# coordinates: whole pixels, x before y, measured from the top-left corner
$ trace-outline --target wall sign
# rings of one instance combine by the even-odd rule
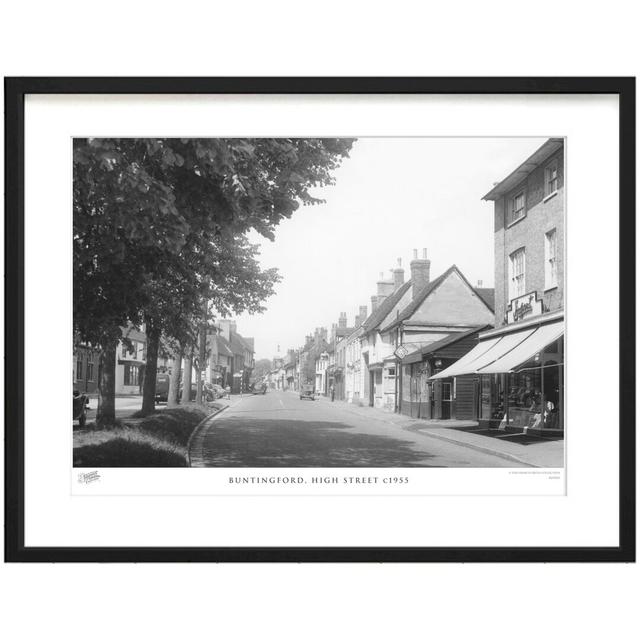
[[[537,292],[531,292],[517,298],[513,299],[507,309],[507,324],[514,323],[527,318],[539,315],[543,313],[543,301],[537,297]]]

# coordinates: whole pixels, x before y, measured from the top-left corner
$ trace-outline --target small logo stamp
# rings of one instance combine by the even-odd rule
[[[101,476],[100,476],[98,471],[90,471],[92,472],[78,473],[78,483],[83,484],[88,484],[100,480]]]

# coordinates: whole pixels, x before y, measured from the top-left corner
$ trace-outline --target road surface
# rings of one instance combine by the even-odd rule
[[[314,400],[300,400],[298,394],[282,391],[270,391],[265,395],[245,396],[209,423],[198,442],[198,450],[193,457],[202,466],[215,467],[516,467],[518,463],[470,448],[436,439],[422,433],[410,431],[393,422],[395,416],[372,409],[370,415],[344,402],[330,402],[324,398]]]

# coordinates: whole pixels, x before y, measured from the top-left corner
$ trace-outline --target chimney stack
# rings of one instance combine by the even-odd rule
[[[374,296],[371,296],[371,311],[373,314],[376,310],[378,306],[378,296]]]
[[[427,258],[427,251],[424,247],[422,259],[418,259],[418,254],[417,249],[413,249],[413,259],[410,264],[412,285],[412,296],[414,300],[418,294],[422,289],[430,280],[430,262]]]
[[[482,288],[483,286],[483,282],[482,280],[478,280],[477,282],[477,286],[478,288]]]
[[[340,312],[340,316],[338,322],[338,327],[341,328],[346,328],[347,326],[347,317],[346,312]]]
[[[382,303],[388,296],[392,294],[395,288],[393,280],[385,280],[383,272],[381,272],[380,277],[377,283],[378,304]]]
[[[401,265],[401,258],[397,258],[397,265],[392,271],[393,275],[394,291],[404,284],[404,270]]]

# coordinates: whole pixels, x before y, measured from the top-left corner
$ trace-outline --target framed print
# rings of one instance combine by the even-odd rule
[[[566,562],[635,560],[635,79],[613,78],[9,78],[5,80],[6,246],[6,503],[5,558],[9,561]]]

